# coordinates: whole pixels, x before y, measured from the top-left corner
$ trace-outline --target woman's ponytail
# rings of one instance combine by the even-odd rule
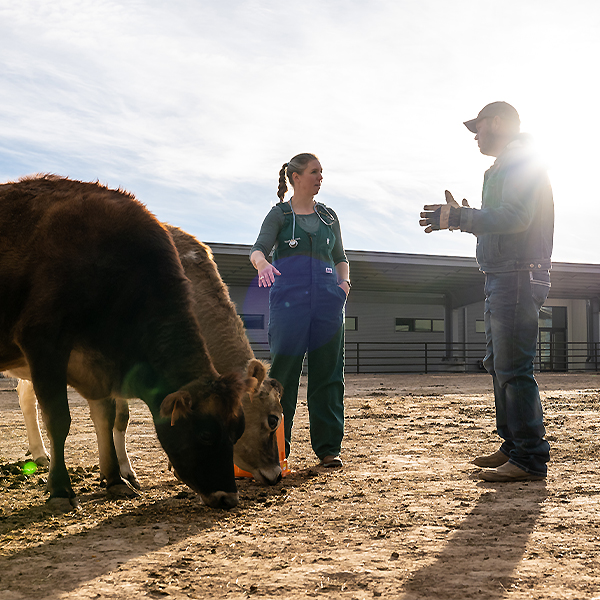
[[[284,163],[279,173],[279,183],[278,188],[277,195],[282,202],[285,195],[288,190],[286,182],[286,170],[289,163]]]

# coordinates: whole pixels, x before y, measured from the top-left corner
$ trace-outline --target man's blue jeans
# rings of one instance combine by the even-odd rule
[[[546,464],[550,459],[548,442],[544,439],[543,413],[537,383],[533,375],[537,341],[539,312],[548,295],[550,284],[549,271],[515,271],[503,273],[486,273],[485,290],[485,311],[486,353],[484,365],[493,378],[496,412],[497,433],[504,440],[500,450],[509,457],[509,462],[532,474],[545,476],[547,472]]]

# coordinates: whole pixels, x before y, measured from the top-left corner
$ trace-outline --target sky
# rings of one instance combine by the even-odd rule
[[[318,199],[338,212],[346,249],[459,256],[474,256],[475,237],[459,232],[424,233],[418,223],[423,204],[443,203],[445,188],[479,208],[483,175],[494,159],[480,155],[473,135],[462,125],[490,101],[507,100],[519,110],[523,130],[533,135],[550,171],[556,210],[554,261],[600,263],[600,249],[595,244],[600,216],[597,164],[600,135],[598,59],[600,55],[600,3],[596,0],[305,0],[294,4],[277,0],[0,0],[0,182],[35,173],[51,173],[129,190],[161,220],[177,225],[204,241],[252,245],[269,208],[275,204],[279,168],[297,153],[311,152],[319,156],[325,175]]]

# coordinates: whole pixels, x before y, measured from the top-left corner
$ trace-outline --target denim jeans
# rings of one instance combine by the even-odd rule
[[[492,375],[495,399],[497,432],[504,441],[500,450],[509,457],[509,462],[535,475],[547,475],[546,464],[550,459],[548,442],[544,439],[543,413],[537,383],[533,375],[537,341],[539,312],[548,295],[550,284],[549,271],[514,271],[502,273],[486,273],[485,288],[485,311],[486,353],[484,364],[488,372]]]

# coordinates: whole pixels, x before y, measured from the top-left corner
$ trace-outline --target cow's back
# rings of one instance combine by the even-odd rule
[[[0,361],[19,353],[14,341],[22,327],[48,326],[50,320],[66,344],[92,348],[115,359],[115,364],[124,361],[130,364],[138,360],[144,349],[144,334],[165,314],[191,314],[186,280],[171,240],[155,217],[130,194],[92,183],[86,183],[50,176],[42,176],[0,186],[0,278],[4,291],[0,298]]]

